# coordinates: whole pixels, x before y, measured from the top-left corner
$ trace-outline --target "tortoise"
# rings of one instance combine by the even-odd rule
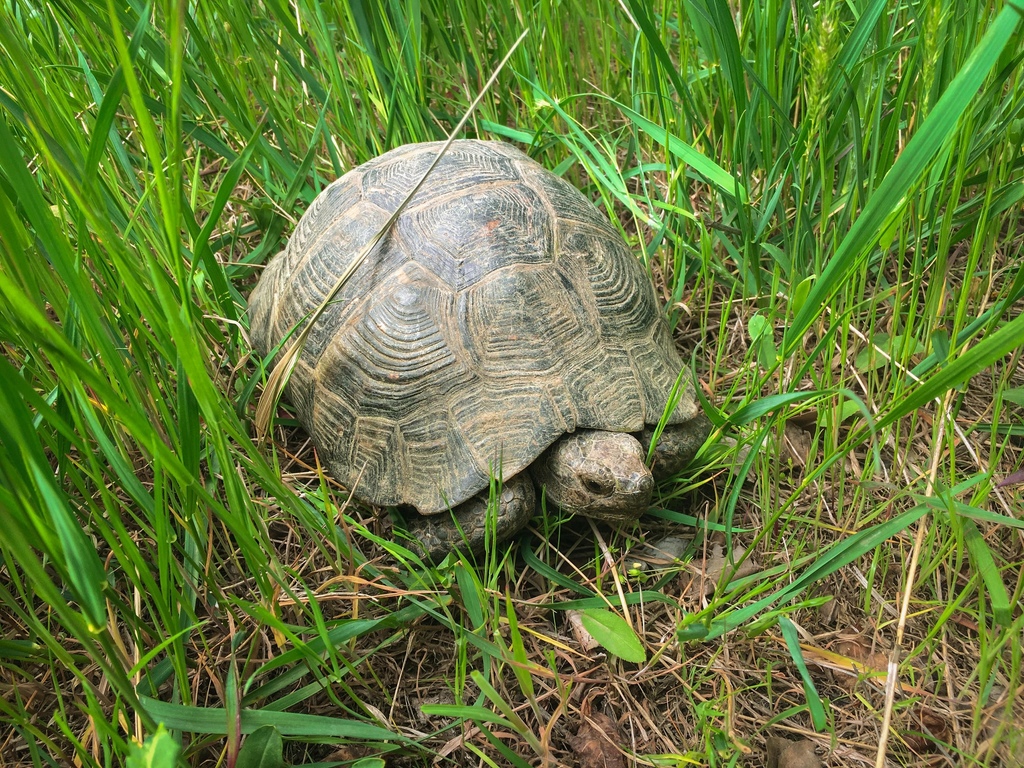
[[[659,476],[675,475],[693,456],[711,431],[659,308],[651,279],[617,232],[582,193],[508,144],[495,141],[456,140],[383,240],[353,274],[311,330],[285,392],[330,474],[366,503],[402,510],[415,550],[436,561],[465,541],[475,551],[483,548],[491,481],[501,481],[495,523],[498,539],[510,537],[536,513],[536,487],[562,510],[614,522],[634,520],[649,507],[654,481],[645,462],[654,427],[674,401],[656,448],[652,471]],[[269,263],[249,299],[250,337],[254,350],[264,358],[321,303],[353,258],[393,213],[441,149],[441,142],[401,146],[352,170],[325,188],[304,214],[286,248]]]

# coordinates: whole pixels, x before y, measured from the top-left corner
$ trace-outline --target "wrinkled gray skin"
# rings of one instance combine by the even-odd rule
[[[506,481],[501,490],[496,515],[488,515],[488,490],[453,508],[450,515],[421,516],[413,512],[403,515],[411,546],[429,561],[438,562],[457,547],[482,552],[488,538],[487,521],[492,518],[497,540],[506,540],[525,526],[537,510],[537,489],[543,492],[548,502],[567,512],[613,523],[625,523],[636,519],[648,509],[656,480],[672,477],[688,464],[711,432],[711,422],[702,414],[685,423],[667,426],[656,443],[652,470],[645,463],[653,431],[653,426],[636,435],[595,430],[583,430],[565,435],[544,452],[530,468]]]

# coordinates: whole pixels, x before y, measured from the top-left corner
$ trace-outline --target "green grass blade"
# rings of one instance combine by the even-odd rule
[[[298,738],[340,738],[372,742],[382,748],[387,741],[395,743],[384,749],[397,749],[399,744],[409,744],[413,741],[405,736],[375,725],[334,717],[284,712],[247,709],[241,711],[241,733],[250,734],[262,727],[273,726],[284,736]],[[156,721],[164,724],[167,728],[192,733],[223,735],[228,734],[228,713],[224,708],[186,706],[144,697],[141,702],[148,714]]]
[[[777,602],[783,602],[798,594],[812,584],[829,576],[848,564],[870,552],[885,541],[911,525],[928,511],[927,506],[921,505],[884,523],[861,531],[822,552],[813,564],[791,583],[782,589],[743,608],[730,612],[721,618],[712,620],[706,639],[712,640],[745,623]]]
[[[920,127],[914,134],[878,187],[872,194],[810,291],[804,306],[794,317],[785,335],[782,356],[787,357],[802,343],[804,335],[817,318],[820,306],[841,289],[847,277],[877,243],[885,228],[890,226],[903,209],[913,188],[920,184],[929,168],[949,145],[955,133],[958,122],[992,70],[1001,59],[1004,48],[1013,37],[1020,23],[1020,12],[1009,4],[996,16],[983,38]]]
[[[827,717],[824,703],[819,695],[802,653],[798,632],[792,621],[784,616],[779,616],[778,622],[791,658],[800,673],[811,719],[814,730],[820,732],[825,729],[827,722]]]
[[[964,539],[974,567],[981,576],[986,588],[985,593],[995,622],[1004,627],[1011,627],[1013,620],[1010,597],[1007,592],[1002,575],[984,538],[972,520],[964,520]]]
[[[901,418],[926,405],[951,389],[965,383],[973,376],[989,367],[995,362],[1019,349],[1024,339],[1024,315],[1019,315],[960,355],[952,362],[912,389],[905,397],[894,404],[878,421],[876,428],[883,429]]]
[[[662,128],[625,105],[612,101],[615,106],[624,114],[642,131],[653,139],[660,145],[666,147],[671,153],[703,176],[724,194],[736,198],[742,203],[746,203],[749,197],[745,187],[738,178],[669,132],[667,128]]]

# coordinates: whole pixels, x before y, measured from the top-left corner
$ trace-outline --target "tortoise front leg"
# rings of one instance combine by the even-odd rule
[[[713,430],[713,424],[704,413],[698,413],[695,417],[681,424],[667,425],[660,436],[655,448],[653,464],[651,468],[656,479],[663,480],[679,474],[691,461]],[[654,428],[649,425],[637,436],[646,453],[649,449]]]
[[[425,516],[412,511],[402,514],[408,539],[401,542],[429,562],[439,562],[456,548],[482,553],[488,540],[487,523],[489,515],[494,517],[495,536],[498,542],[507,540],[527,524],[536,511],[536,493],[528,473],[522,472],[503,483],[497,503],[496,515],[489,507],[489,491],[484,491],[450,510],[435,515]]]

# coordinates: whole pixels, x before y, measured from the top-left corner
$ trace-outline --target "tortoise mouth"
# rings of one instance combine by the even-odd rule
[[[639,489],[619,490],[606,496],[590,498],[574,504],[566,499],[560,506],[565,511],[585,517],[610,523],[626,523],[634,521],[641,517],[650,505],[653,482],[643,483]]]
[[[592,510],[581,510],[574,513],[584,517],[596,520],[610,524],[619,525],[633,522],[639,519],[646,510],[646,506],[634,513],[625,513],[620,510],[612,511],[602,509]]]

